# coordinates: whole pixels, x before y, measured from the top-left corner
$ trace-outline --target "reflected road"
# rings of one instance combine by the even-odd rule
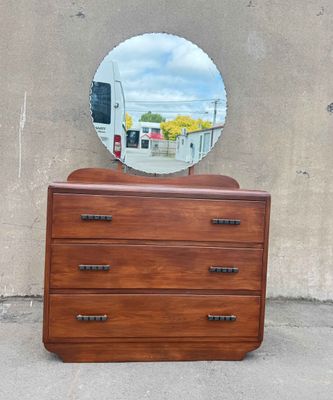
[[[156,156],[152,156],[139,150],[127,149],[126,153],[125,164],[132,168],[143,171],[148,173],[152,173],[163,174],[176,172],[180,170],[188,168],[190,164],[186,162],[167,157]]]

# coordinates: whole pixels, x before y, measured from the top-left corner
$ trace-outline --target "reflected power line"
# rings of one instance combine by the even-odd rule
[[[185,100],[126,100],[126,103],[145,103],[150,104],[171,103],[182,103],[201,102],[211,102],[213,101],[224,102],[226,101],[222,99],[218,99],[213,98],[209,99],[205,99]]]
[[[177,111],[165,110],[141,110],[127,109],[126,111],[142,113],[154,112],[155,113],[165,113],[188,114],[208,114],[213,111],[203,111],[181,110]]]

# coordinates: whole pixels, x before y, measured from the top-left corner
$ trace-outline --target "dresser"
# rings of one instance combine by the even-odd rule
[[[270,202],[270,195],[262,191],[241,190],[233,178],[215,175],[197,175],[169,178],[153,178],[128,175],[105,169],[85,169],[74,171],[65,183],[54,183],[49,187],[48,196],[43,339],[46,349],[57,354],[65,362],[147,361],[170,360],[242,360],[247,353],[259,347],[263,339]]]

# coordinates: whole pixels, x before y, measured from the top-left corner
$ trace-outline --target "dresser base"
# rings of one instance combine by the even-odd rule
[[[110,342],[106,343],[50,343],[44,344],[47,350],[55,353],[65,362],[106,362],[149,361],[196,361],[211,360],[234,361],[240,361],[245,357],[246,353],[256,349],[260,346],[261,342],[176,342]]]

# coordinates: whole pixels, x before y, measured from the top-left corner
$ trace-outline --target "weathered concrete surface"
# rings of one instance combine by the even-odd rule
[[[182,36],[196,43],[212,57],[223,75],[228,95],[228,117],[223,139],[196,169],[197,173],[215,173],[230,174],[239,180],[242,187],[269,190],[273,195],[268,290],[270,296],[297,296],[321,299],[333,299],[333,228],[332,133],[333,115],[327,111],[327,105],[333,102],[332,43],[333,1],[273,0],[121,0],[92,2],[87,0],[0,1],[0,111],[0,186],[1,257],[0,274],[0,294],[42,294],[42,286],[47,183],[56,180],[65,180],[69,172],[80,167],[109,167],[111,163],[109,155],[95,134],[90,118],[88,99],[90,82],[99,63],[111,48],[125,39],[144,32],[168,32]]]
[[[9,299],[0,304],[0,352],[1,356],[0,371],[0,398],[8,400],[27,399],[43,399],[56,400],[60,399],[95,400],[113,399],[117,400],[161,399],[204,400],[226,399],[241,400],[279,400],[283,399],[304,400],[331,400],[333,390],[333,304],[289,301],[269,301],[267,310],[265,340],[261,348],[250,354],[241,362],[116,363],[92,364],[64,364],[54,355],[44,350],[41,341],[42,304],[40,299]]]

